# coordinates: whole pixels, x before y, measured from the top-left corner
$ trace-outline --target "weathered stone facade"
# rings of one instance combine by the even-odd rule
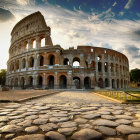
[[[51,30],[46,24],[44,18],[40,12],[36,12],[26,17],[17,23],[13,29],[11,33],[11,45],[9,51],[9,59],[7,63],[7,77],[6,81],[8,85],[12,87],[31,88],[39,87],[44,88],[70,88],[68,89],[76,88],[80,89],[97,88],[127,88],[129,85],[129,64],[128,60],[126,56],[116,51],[110,49],[98,47],[86,46],[78,46],[77,49],[71,48],[65,50],[59,45],[53,45],[52,41],[50,36]]]

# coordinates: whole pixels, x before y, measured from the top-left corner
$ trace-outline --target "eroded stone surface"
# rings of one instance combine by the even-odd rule
[[[73,131],[74,132],[76,129],[77,131],[77,127],[72,127],[68,128],[60,128],[59,127],[58,132],[67,136],[67,135],[71,135]]]
[[[74,133],[71,138],[73,140],[89,140],[93,139],[100,140],[102,138],[102,134],[94,130],[90,129],[83,129],[79,131]]]
[[[54,131],[49,131],[51,132],[46,133],[47,138],[49,138],[55,140],[66,140],[65,136],[59,133]]]
[[[36,133],[38,131],[38,127],[36,126],[33,126],[25,128],[25,131],[28,133]]]

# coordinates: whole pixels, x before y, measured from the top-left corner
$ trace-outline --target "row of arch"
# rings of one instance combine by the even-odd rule
[[[114,68],[115,68],[115,72],[118,72],[120,68],[120,74],[121,73],[123,73],[121,72],[127,70],[127,68],[124,68],[126,67],[120,65],[120,66],[119,68],[119,65],[117,64],[115,64],[111,63],[109,67],[108,61],[107,63],[106,61],[104,64],[104,71],[107,72],[109,71],[109,68],[112,73]],[[14,69],[17,70],[19,69],[19,60],[18,60],[14,63],[13,61],[10,65],[10,69],[8,70],[13,71]],[[38,59],[37,60],[37,66],[44,66],[44,62],[45,60],[43,55],[39,55]],[[48,57],[49,65],[55,65],[55,59],[56,59],[54,55],[52,54]],[[32,55],[28,60],[28,67],[34,67],[35,58]],[[74,57],[76,58],[73,58],[73,64],[71,65],[76,66],[80,66],[80,59],[78,57]],[[92,61],[89,67],[87,60],[86,62],[85,60],[86,67],[89,68],[94,68],[94,69],[96,68],[95,61]],[[26,63],[27,63],[25,58],[23,58],[21,64],[21,68],[25,68],[26,67]],[[102,68],[103,66],[102,62],[98,62],[98,72],[102,72]],[[69,59],[68,58],[64,58],[63,63],[63,65],[70,65]]]
[[[29,76],[27,79],[27,82],[26,79],[23,77],[21,77],[20,82],[18,78],[14,78],[16,79],[12,78],[10,81],[9,86],[14,87],[18,87],[18,86],[23,88],[28,87],[40,87],[44,86],[43,84],[43,80],[44,80],[42,76],[40,74],[37,78],[36,83],[36,85],[34,85],[34,80],[33,76]],[[68,80],[66,76],[65,75],[61,75],[59,78],[59,87],[57,88],[64,89],[68,88]],[[47,87],[51,89],[55,88],[55,77],[53,75],[49,75],[47,78]],[[72,86],[77,89],[81,89],[82,87],[81,83],[81,79],[78,77],[73,77],[73,82],[71,86]],[[90,89],[91,87],[91,79],[89,77],[85,77],[84,80],[84,88],[86,89]]]
[[[34,49],[38,47],[44,47],[46,44],[47,40],[48,39],[44,37],[46,36],[42,36],[40,37],[36,38],[38,39],[34,38],[30,40],[26,41],[25,41],[21,44],[17,46],[15,46],[9,50],[11,51],[9,52],[10,56],[13,56],[21,53],[30,49]]]

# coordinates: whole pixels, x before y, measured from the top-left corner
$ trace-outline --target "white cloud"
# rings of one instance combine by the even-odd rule
[[[113,7],[117,5],[117,2],[115,1],[112,6],[113,6]]]
[[[132,7],[134,0],[128,0],[128,1],[124,7],[126,9],[130,9]]]
[[[51,27],[52,35],[51,34],[52,38],[54,44],[59,44],[64,48],[69,48],[70,46],[85,45],[91,45],[95,46],[112,48],[125,54],[128,58],[131,63],[130,64],[131,68],[140,67],[140,65],[137,58],[132,57],[132,52],[131,54],[128,48],[130,48],[130,44],[138,48],[140,48],[140,41],[133,36],[133,31],[137,31],[139,29],[140,21],[140,20],[136,21],[126,20],[113,20],[112,24],[107,21],[104,21],[100,20],[100,16],[105,15],[105,16],[110,15],[108,14],[112,12],[110,8],[106,11],[102,13],[97,15],[98,14],[93,13],[90,15],[81,11],[81,10],[76,9],[73,11],[68,10],[61,7],[54,6],[47,3],[47,4],[41,7],[25,5],[24,10],[22,6],[17,7],[13,6],[9,8],[14,14],[17,18],[18,21],[19,20],[25,16],[34,12],[40,10],[44,16],[46,20],[47,25]],[[2,42],[0,37],[0,46],[6,46],[5,49],[7,50],[6,54],[7,54],[10,43],[11,42],[6,43],[6,39]],[[6,30],[5,35],[10,35],[11,28],[7,30],[8,25],[8,23],[6,23],[7,26],[1,25],[0,27],[0,31],[2,27],[3,29],[3,33],[5,29]],[[17,21],[13,23],[17,24],[16,23]],[[5,62],[6,64],[6,59]]]

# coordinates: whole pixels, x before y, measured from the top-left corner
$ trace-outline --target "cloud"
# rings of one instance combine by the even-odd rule
[[[100,14],[99,14],[92,12],[92,14],[91,15],[80,10],[75,8],[74,11],[69,10],[62,7],[55,6],[50,4],[46,1],[44,0],[45,2],[43,6],[38,7],[38,6],[33,4],[29,4],[22,6],[17,3],[8,5],[7,3],[6,8],[10,10],[15,15],[17,22],[16,20],[15,24],[24,17],[32,13],[37,11],[41,11],[42,15],[44,15],[47,25],[51,27],[51,36],[54,44],[59,44],[65,49],[69,48],[70,46],[74,46],[76,49],[76,46],[81,45],[91,45],[99,47],[102,47],[113,48],[113,49],[123,53],[127,56],[130,62],[130,68],[140,67],[139,60],[138,62],[139,54],[137,53],[137,49],[140,49],[140,43],[139,39],[134,36],[134,34],[139,34],[139,30],[140,20],[133,21],[129,20],[116,20],[112,17],[114,17],[114,13],[112,11],[112,7],[108,9]],[[107,19],[113,20],[109,23]],[[30,3],[34,3],[35,2],[31,0]],[[136,48],[134,52],[132,48]],[[6,46],[4,45],[0,44],[0,46]],[[18,4],[19,5],[17,7],[16,4]],[[8,47],[7,45],[7,51],[8,49],[9,45]],[[10,34],[10,32],[6,34]],[[1,25],[0,30],[2,27]]]
[[[128,1],[124,7],[124,9],[130,9],[132,7],[134,0],[128,0]]]
[[[14,19],[14,16],[10,11],[0,8],[0,22],[6,22],[6,21]]]
[[[117,2],[115,1],[112,6],[113,6],[113,7],[117,5]]]

